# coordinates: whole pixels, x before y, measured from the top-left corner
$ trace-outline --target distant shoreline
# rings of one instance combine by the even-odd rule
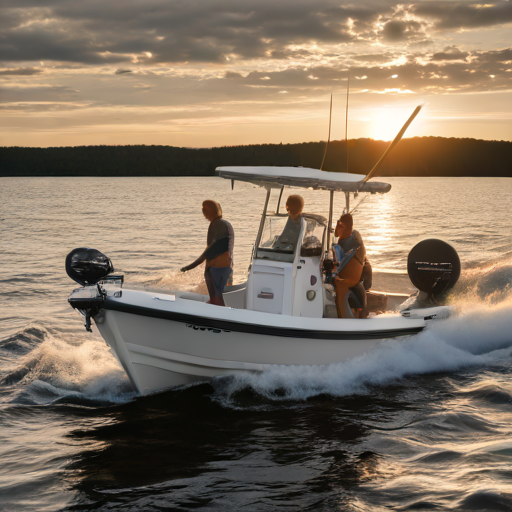
[[[167,146],[89,146],[42,148],[18,147],[0,147],[0,177],[15,176],[168,176],[213,176],[216,167],[234,165],[301,166],[319,168],[325,148],[325,141],[293,144],[269,144],[192,149]],[[381,166],[378,176],[415,176],[512,177],[512,142],[433,137],[415,137],[401,141]],[[348,141],[349,173],[366,174],[375,164],[390,143],[368,139],[353,139]],[[325,171],[346,172],[347,150],[345,141],[332,141],[329,146],[324,166]]]

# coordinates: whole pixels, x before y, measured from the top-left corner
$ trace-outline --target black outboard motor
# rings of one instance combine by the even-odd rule
[[[461,271],[461,266],[459,257],[455,249],[449,243],[436,239],[428,239],[420,242],[411,250],[408,256],[407,271],[413,285],[419,290],[427,294],[430,299],[441,295],[453,287],[459,279]]]
[[[73,308],[78,310],[85,318],[85,326],[87,331],[91,332],[91,318],[98,314],[106,296],[105,292],[98,283],[105,280],[123,282],[123,276],[116,276],[110,275],[114,270],[111,260],[98,250],[89,248],[77,248],[70,252],[66,258],[65,264],[67,273],[69,277],[84,287],[90,287],[75,290],[67,300]],[[89,288],[95,285],[97,288]]]
[[[69,277],[83,286],[89,286],[97,284],[101,280],[115,270],[110,259],[98,250],[89,248],[76,248],[67,255],[66,260],[66,271]]]

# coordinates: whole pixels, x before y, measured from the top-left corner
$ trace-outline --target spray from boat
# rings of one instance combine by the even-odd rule
[[[449,373],[476,366],[510,366],[512,355],[512,289],[509,287],[507,296],[497,304],[491,304],[494,291],[488,298],[488,303],[468,301],[466,296],[457,305],[459,313],[440,323],[431,325],[428,329],[408,340],[389,340],[383,342],[366,353],[349,361],[323,366],[273,366],[261,373],[245,374],[226,379],[218,379],[213,384],[217,394],[215,398],[226,407],[239,407],[239,395],[247,389],[269,401],[301,401],[324,394],[336,397],[371,394],[375,388],[393,384],[400,385],[404,379],[426,374]]]

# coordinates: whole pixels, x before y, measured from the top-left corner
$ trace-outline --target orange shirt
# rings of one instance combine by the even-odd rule
[[[232,262],[229,251],[226,252],[209,261],[207,259],[206,263],[206,267],[222,268],[223,267],[230,267]]]

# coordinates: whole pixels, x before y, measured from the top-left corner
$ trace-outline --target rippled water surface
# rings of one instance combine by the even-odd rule
[[[398,291],[412,290],[405,273],[407,253],[418,240],[432,236],[451,241],[461,256],[464,271],[451,297],[458,314],[411,338],[387,342],[355,360],[323,367],[274,367],[262,374],[228,378],[143,398],[138,397],[99,334],[86,334],[80,318],[66,303],[74,284],[64,272],[64,258],[72,248],[89,245],[107,254],[129,283],[171,288],[202,289],[201,269],[182,275],[177,270],[194,259],[204,248],[207,226],[200,209],[203,198],[217,198],[235,229],[235,281],[244,281],[265,192],[248,184],[234,184],[215,178],[1,178],[0,191],[0,510],[280,510],[399,511],[403,510],[512,511],[512,179],[390,178],[391,193],[356,199],[355,223],[364,238],[375,272],[375,287]],[[306,211],[326,214],[328,193],[305,191]],[[341,195],[335,209],[342,210]]]

